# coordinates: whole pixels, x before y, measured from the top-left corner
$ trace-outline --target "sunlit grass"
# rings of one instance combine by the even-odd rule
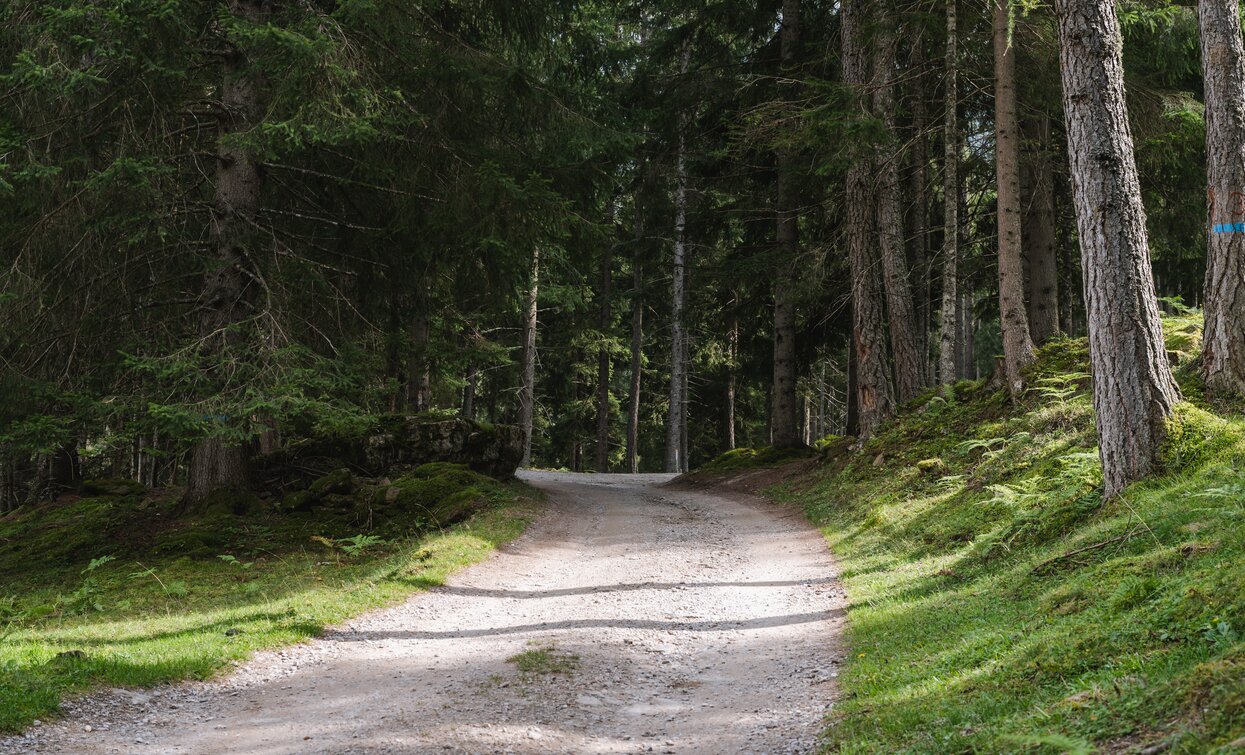
[[[772,492],[805,505],[837,555],[849,595],[849,666],[842,680],[843,695],[828,722],[825,744],[835,752],[1123,752],[1164,745],[1172,754],[1239,751],[1245,723],[1245,420],[1229,411],[1221,421],[1190,407],[1183,409],[1168,452],[1170,475],[1131,487],[1119,501],[1101,502],[1087,381],[1080,381],[1076,394],[1031,395],[1015,409],[980,384],[963,383],[885,430],[844,468],[825,466]],[[1084,373],[1084,343],[1066,339],[1045,350],[1033,376]],[[1173,351],[1186,353],[1199,342],[1187,316],[1165,323]],[[1193,403],[1206,408],[1192,370],[1182,368],[1179,377]],[[940,458],[938,476],[922,473],[918,461]],[[1079,382],[1054,380],[1042,385],[1067,385]]]
[[[84,575],[81,570],[96,553],[64,554],[73,567],[48,565],[43,571],[28,572],[0,589],[10,608],[10,623],[0,625],[0,730],[15,730],[54,711],[62,695],[98,685],[143,686],[187,678],[206,678],[257,650],[303,641],[362,611],[398,602],[413,592],[440,584],[453,572],[487,557],[496,547],[517,537],[535,512],[534,491],[524,488],[495,486],[492,506],[445,532],[391,538],[352,557],[309,538],[306,533],[322,531],[315,521],[285,528],[281,520],[265,521],[258,539],[238,534],[234,542],[220,541],[217,554],[119,557]],[[67,601],[89,578],[92,584],[86,601]],[[12,613],[15,607],[27,613],[42,606],[54,612],[28,619]],[[186,531],[172,529],[167,537],[186,537]],[[101,502],[98,506],[116,509],[115,502]]]

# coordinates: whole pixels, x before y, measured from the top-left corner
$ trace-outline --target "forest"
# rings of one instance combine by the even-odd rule
[[[7,0],[0,9],[0,704],[0,731],[20,732],[74,691],[210,677],[256,651],[310,638],[366,609],[392,604],[505,546],[575,483],[524,471],[674,475],[708,489],[759,474],[746,488],[803,510],[841,564],[851,661],[817,747],[842,752],[1228,752],[1245,745],[1245,479],[1245,56],[1240,3],[1223,0],[761,0],[525,0]],[[999,643],[1028,636],[1079,647],[1080,661],[1032,646],[1016,659]],[[110,627],[144,647],[93,657],[89,638]],[[974,673],[998,687],[943,687]],[[669,751],[733,751],[721,741]]]

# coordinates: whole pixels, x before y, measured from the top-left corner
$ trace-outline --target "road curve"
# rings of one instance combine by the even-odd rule
[[[303,646],[262,654],[225,679],[146,692],[108,691],[67,705],[65,719],[42,727],[27,738],[0,742],[0,752],[159,753],[637,753],[779,753],[812,751],[835,690],[844,598],[823,540],[795,511],[745,497],[663,486],[669,476],[523,472],[523,478],[548,493],[549,509],[523,536],[493,558],[396,607],[367,614]],[[563,674],[522,674],[509,659],[521,652],[551,648],[553,658],[575,657]]]

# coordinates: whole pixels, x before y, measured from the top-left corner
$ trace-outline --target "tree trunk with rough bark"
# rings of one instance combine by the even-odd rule
[[[1198,10],[1206,107],[1209,226],[1207,265],[1204,292],[1203,373],[1209,390],[1226,395],[1245,396],[1245,57],[1238,3],[1225,0],[1198,0]]]
[[[1059,332],[1059,302],[1056,233],[1049,114],[1043,113],[1026,121],[1022,128],[1026,137],[1025,141],[1032,146],[1022,165],[1022,183],[1026,198],[1022,223],[1022,233],[1028,272],[1026,285],[1028,300],[1027,313],[1031,338],[1035,345],[1040,345]]]
[[[680,472],[683,466],[682,451],[683,447],[682,432],[686,399],[684,395],[686,362],[684,361],[686,336],[683,315],[685,293],[684,288],[686,241],[686,225],[688,181],[686,158],[688,115],[685,108],[678,117],[678,140],[676,161],[675,218],[671,294],[671,325],[672,331],[669,405],[666,422],[665,472]],[[685,41],[681,53],[680,74],[685,77],[690,63],[690,45]]]
[[[912,35],[909,65],[910,86],[908,94],[912,116],[911,171],[910,175],[911,199],[909,218],[911,254],[911,283],[915,300],[915,325],[918,353],[921,360],[923,384],[933,384],[935,380],[935,364],[930,355],[931,304],[930,300],[929,219],[929,148],[927,90],[929,85],[925,47],[919,25]]]
[[[913,298],[903,238],[904,221],[900,193],[897,150],[892,149],[876,158],[874,165],[878,182],[876,202],[877,210],[877,230],[882,266],[887,318],[895,378],[895,398],[901,404],[914,398],[924,385],[924,364],[920,354],[916,332]],[[881,18],[876,30],[873,67],[873,109],[892,145],[899,144],[895,112],[895,80],[896,42],[891,26],[896,20],[893,16]]]
[[[853,343],[855,353],[858,435],[861,441],[871,436],[883,421],[895,413],[889,378],[889,367],[886,357],[885,314],[876,256],[873,252],[873,198],[871,188],[873,160],[858,155],[848,167],[845,190],[847,239],[852,295]],[[860,112],[864,113],[863,93],[868,84],[864,35],[865,18],[861,18],[860,0],[844,0],[839,13],[843,43],[843,80],[857,92]]]
[[[1180,396],[1167,359],[1152,277],[1146,227],[1125,100],[1121,32],[1114,4],[1108,0],[1057,0],[1062,82],[1070,162],[1084,276],[1095,406],[1106,497],[1120,493],[1128,484],[1157,470],[1168,421]]]
[[[430,323],[427,311],[427,299],[421,294],[416,297],[415,304],[416,311],[410,325],[409,343],[410,351],[407,363],[407,410],[413,414],[431,410],[431,389],[428,353],[430,338]]]
[[[477,365],[473,364],[468,367],[465,377],[461,410],[461,415],[465,420],[474,421],[476,416],[475,399],[478,388],[479,378],[479,371]]]
[[[223,80],[219,91],[220,111],[214,198],[210,218],[209,239],[214,252],[214,263],[206,274],[199,305],[198,326],[207,354],[223,354],[232,347],[243,347],[245,339],[234,329],[253,313],[253,303],[259,283],[253,255],[255,217],[258,210],[262,175],[259,157],[230,138],[255,126],[262,117],[261,79],[251,68],[244,52],[232,46],[224,54]],[[195,445],[191,452],[186,502],[193,506],[218,492],[243,491],[248,487],[248,448],[219,437],[208,437]],[[264,24],[270,8],[268,0],[229,0],[228,9],[234,17],[251,24]]]
[[[995,138],[997,197],[999,305],[1007,388],[1014,400],[1024,392],[1023,368],[1033,360],[1033,345],[1030,337],[1024,292],[1024,265],[1021,233],[1019,143],[1016,95],[1015,49],[1009,37],[1010,0],[994,0],[993,28],[994,42],[995,102]]]
[[[945,95],[943,137],[944,154],[943,191],[943,206],[942,289],[940,319],[939,360],[939,379],[942,384],[954,383],[958,377],[957,362],[959,328],[957,314],[959,307],[958,274],[959,182],[958,173],[960,142],[957,113],[958,103],[957,0],[946,0],[946,44],[944,62]]]
[[[774,285],[773,336],[773,444],[782,448],[802,445],[797,422],[796,369],[795,349],[796,313],[793,293],[795,266],[798,255],[798,213],[799,199],[796,195],[794,181],[794,156],[789,147],[782,147],[777,152],[776,236],[780,257]],[[783,91],[792,89],[790,79],[798,75],[796,69],[799,38],[799,0],[784,0],[780,33]]]
[[[539,267],[540,251],[534,247],[530,262],[529,284],[522,331],[521,371],[519,397],[519,423],[523,436],[523,452],[520,466],[527,467],[531,465],[532,457],[532,439],[534,419],[536,344],[538,309]]]
[[[627,471],[634,474],[638,472],[638,444],[643,358],[643,278],[640,241],[643,237],[643,229],[640,211],[636,209],[635,231],[636,247],[633,264],[633,287],[631,303],[630,386],[625,457]]]
[[[738,294],[732,298],[732,308],[729,316],[727,332],[728,342],[725,421],[726,431],[726,448],[732,450],[736,448],[736,401],[737,369],[739,342],[739,323],[736,308],[738,304]]]
[[[609,350],[603,345],[598,350],[597,388],[596,393],[597,415],[595,461],[595,469],[599,472],[609,472],[610,426],[611,415],[609,386],[610,376],[610,359]],[[612,316],[610,298],[612,282],[613,243],[611,239],[602,251],[599,275],[599,294],[601,298],[599,313],[599,327],[602,337],[610,330]],[[608,216],[612,235],[614,219],[612,209]]]

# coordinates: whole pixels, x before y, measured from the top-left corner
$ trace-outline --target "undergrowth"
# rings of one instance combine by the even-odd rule
[[[408,528],[391,521],[384,529],[360,533],[357,518],[327,508],[298,513],[212,514],[200,517],[177,517],[175,499],[128,488],[82,498],[67,496],[49,504],[26,507],[0,519],[0,731],[14,731],[55,710],[62,696],[98,685],[145,686],[187,678],[205,678],[258,650],[297,642],[316,636],[327,626],[371,608],[396,602],[415,591],[440,584],[453,571],[483,559],[497,546],[519,535],[535,511],[536,491],[519,483],[503,484],[469,472],[453,470],[458,487],[436,489],[438,496],[477,501],[475,516],[447,530],[426,530],[427,522],[413,520]],[[413,491],[428,499],[432,490]]]
[[[1117,499],[1102,501],[1085,341],[1062,339],[1044,347],[1029,374],[1030,393],[1016,406],[981,382],[965,382],[929,393],[916,410],[901,417],[870,441],[865,449],[789,479],[770,493],[803,505],[836,552],[850,599],[850,662],[824,738],[829,750],[848,753],[1235,752],[1245,745],[1245,420],[1230,407],[1208,405],[1192,367],[1201,340],[1196,316],[1164,319],[1169,348],[1180,361],[1178,376],[1186,400],[1170,423],[1165,475],[1133,486]]]

